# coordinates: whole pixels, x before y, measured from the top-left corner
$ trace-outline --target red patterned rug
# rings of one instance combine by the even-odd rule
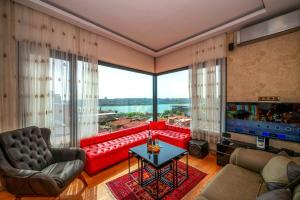
[[[150,194],[146,191],[131,178],[126,174],[118,178],[107,183],[106,183],[117,200],[151,200],[153,199]],[[171,192],[166,195],[163,199],[166,200],[179,200],[202,180],[207,174],[193,167],[189,166],[188,169],[189,174],[189,178],[183,182],[180,186]],[[169,186],[159,181],[159,188],[160,192],[164,192],[170,189]],[[186,166],[183,162],[178,162],[178,170],[183,173],[185,172]],[[146,187],[151,191],[155,191],[156,186],[154,180],[153,184],[150,184]],[[167,173],[164,177],[168,180],[172,180],[172,173]],[[146,172],[144,174],[144,180],[150,177],[150,173]],[[179,176],[179,181],[183,179],[183,176]],[[132,176],[137,177],[137,172]]]

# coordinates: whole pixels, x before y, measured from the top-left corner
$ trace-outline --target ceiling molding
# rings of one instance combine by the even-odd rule
[[[158,51],[154,49],[133,39],[117,32],[96,22],[88,19],[71,11],[60,6],[48,0],[39,0],[41,1],[52,6],[53,6],[58,9],[75,16],[76,17],[90,23],[95,25],[96,26],[109,32],[119,36],[137,44],[146,48],[152,51],[156,51],[154,52]]]
[[[146,54],[154,57],[158,57],[179,49],[199,42],[227,31],[234,27],[244,23],[250,20],[266,13],[265,7],[262,8],[238,18],[223,24],[200,33],[194,35],[186,39],[177,42],[169,46],[156,50],[149,47],[125,36],[111,30],[103,26],[85,18],[77,15],[54,4],[50,3],[46,0],[14,0],[19,3],[47,14],[54,17],[75,25],[108,38],[137,50]]]
[[[217,35],[223,33],[224,33],[233,27],[246,22],[247,21],[251,19],[259,16],[267,12],[266,11],[266,10],[267,9],[263,8],[258,10],[239,18],[231,21],[224,24],[208,30],[198,34],[189,39],[183,41],[179,43],[173,45],[167,48],[161,50],[157,52],[157,56],[161,56],[181,48],[191,45]]]

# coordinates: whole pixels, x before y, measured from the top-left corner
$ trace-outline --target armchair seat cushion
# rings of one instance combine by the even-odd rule
[[[62,188],[70,184],[72,181],[74,179],[79,175],[84,168],[84,164],[82,160],[73,160],[71,161],[61,162],[52,164],[43,169],[42,172],[44,173],[53,179],[57,184],[60,188]]]

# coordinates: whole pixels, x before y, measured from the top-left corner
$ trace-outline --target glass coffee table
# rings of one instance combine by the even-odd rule
[[[129,176],[133,179],[145,190],[155,199],[160,199],[180,185],[188,178],[188,151],[184,149],[178,147],[158,140],[156,140],[160,148],[160,152],[156,153],[148,153],[147,148],[147,144],[143,144],[130,149],[128,153],[128,160]],[[186,167],[185,172],[178,171],[178,160],[184,156],[186,156]],[[138,162],[138,169],[131,171],[130,166],[131,168],[130,160],[131,156],[137,158]],[[161,192],[160,189],[159,184],[163,184],[168,185],[169,189]],[[155,189],[154,190],[148,187],[148,186],[152,185]],[[179,180],[179,175],[184,178]],[[147,178],[143,177],[147,173]]]

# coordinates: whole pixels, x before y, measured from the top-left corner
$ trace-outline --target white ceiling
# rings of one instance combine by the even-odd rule
[[[300,0],[24,0],[19,2],[39,9],[52,15],[57,15],[61,18],[66,18],[69,22],[71,17],[74,24],[81,25],[85,27],[90,25],[91,29],[96,28],[96,32],[115,40],[126,44],[134,48],[154,56],[159,56],[187,45],[194,43],[221,32],[239,28],[244,26],[282,13],[290,10],[294,10],[300,7]]]

